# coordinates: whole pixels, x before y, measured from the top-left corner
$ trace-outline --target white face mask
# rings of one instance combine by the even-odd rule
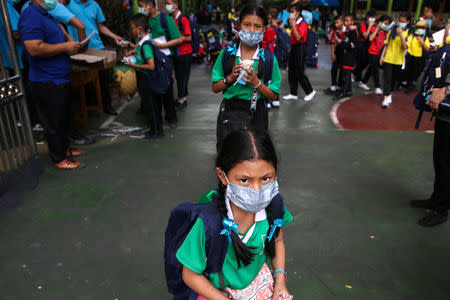
[[[290,18],[296,19],[296,13],[292,13],[294,12],[290,13]]]
[[[149,14],[148,10],[144,8],[140,7],[138,9],[138,13],[141,14],[142,14],[146,16],[150,15]]]

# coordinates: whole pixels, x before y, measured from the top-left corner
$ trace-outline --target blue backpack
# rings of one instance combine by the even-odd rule
[[[187,202],[179,205],[171,211],[169,220],[165,234],[165,246],[164,253],[166,282],[170,293],[174,295],[174,300],[196,300],[198,295],[183,282],[182,275],[183,266],[176,257],[177,252],[199,216],[202,220],[205,228],[205,248],[207,260],[205,272],[202,274],[209,279],[209,274],[220,272],[222,268],[228,247],[228,240],[226,236],[219,233],[224,229],[222,223],[223,217],[217,205],[218,197],[217,192],[214,190],[200,197],[199,201],[204,203],[193,203]],[[279,193],[273,199],[271,203],[273,219],[283,219],[284,213],[284,201]],[[280,229],[278,226],[275,232],[275,238],[279,233]]]
[[[172,75],[173,65],[172,60],[170,59],[149,40],[148,40],[143,43],[141,50],[141,54],[143,58],[145,57],[143,51],[143,45],[149,45],[152,47],[155,66],[155,70],[146,74],[149,79],[149,84],[151,89],[154,93],[162,95],[167,93],[168,88],[170,83],[172,79]]]
[[[431,59],[428,69],[425,71],[425,75],[419,92],[414,99],[415,108],[419,110],[419,114],[416,123],[415,128],[418,129],[419,128],[421,119],[424,111],[430,112],[431,110],[429,106],[425,104],[429,99],[430,95],[427,92],[433,88],[441,88],[447,85],[446,81],[447,77],[450,72],[450,45],[446,45],[436,51]],[[442,112],[450,116],[450,100],[446,99],[439,104],[439,112]],[[436,71],[439,67],[440,71],[440,78],[436,78]]]
[[[319,41],[317,33],[316,33],[308,27],[308,33],[307,38],[305,42],[306,56],[306,65],[310,67],[316,67],[318,58],[318,49]]]
[[[183,29],[182,21],[183,17],[187,18],[189,20],[191,29],[191,39],[192,37],[191,44],[193,49],[193,53],[198,53],[200,45],[200,40],[201,40],[199,28],[197,23],[192,21],[188,18],[182,14],[179,18],[178,21],[178,26],[181,33]]]
[[[276,32],[276,36],[277,40],[274,50],[274,55],[276,56],[278,63],[281,68],[286,68],[288,60],[289,60],[289,54],[292,46],[291,41],[289,36],[285,31],[280,28],[273,26],[274,31]]]

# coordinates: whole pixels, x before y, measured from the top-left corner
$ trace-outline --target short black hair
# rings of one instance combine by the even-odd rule
[[[156,4],[155,0],[138,0],[138,3],[140,1],[145,3],[146,4],[152,3],[154,7],[155,6],[156,8]]]
[[[132,22],[138,27],[142,27],[146,33],[148,31],[149,27],[148,17],[142,14],[136,14],[131,17],[130,22]]]
[[[267,15],[271,16],[274,19],[276,19],[278,15],[278,9],[275,7],[270,7],[267,12]]]
[[[347,14],[346,13],[345,18],[349,17],[353,19],[351,20],[355,20],[355,16],[352,14]]]
[[[371,8],[373,9],[370,9],[367,13],[367,17],[372,17],[376,16],[377,13],[375,9]]]

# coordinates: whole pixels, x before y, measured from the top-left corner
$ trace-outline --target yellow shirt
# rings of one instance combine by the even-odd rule
[[[395,38],[391,39],[390,38],[392,32],[390,30],[389,32],[386,39],[385,44],[387,48],[385,53],[384,62],[396,65],[402,65],[405,57],[405,50],[402,45],[401,40],[401,38],[398,34]],[[409,32],[405,31],[401,34],[406,38]]]
[[[421,44],[420,44],[415,36],[411,34],[411,35],[408,36],[407,46],[408,44],[408,54],[415,57],[422,57],[423,53],[423,48]],[[425,46],[426,44],[429,48],[430,47],[430,43],[428,37],[425,40]]]

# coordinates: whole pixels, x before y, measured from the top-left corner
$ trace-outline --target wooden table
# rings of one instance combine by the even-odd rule
[[[97,111],[101,119],[104,116],[99,75],[99,70],[103,67],[103,63],[87,64],[80,64],[74,63],[72,69],[71,75],[72,85],[73,91],[78,90],[80,96],[79,99],[79,103],[74,103],[79,105],[80,109],[74,116],[74,120],[81,122],[85,131],[89,129],[88,115],[88,111]],[[96,100],[96,105],[88,105],[86,100],[85,85],[91,83],[95,86]],[[78,101],[75,98],[74,101]]]

